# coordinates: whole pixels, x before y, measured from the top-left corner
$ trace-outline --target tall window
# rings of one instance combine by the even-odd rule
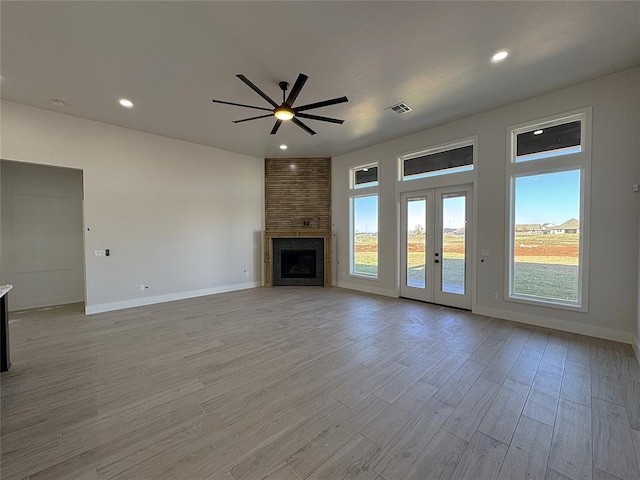
[[[508,296],[511,300],[539,303],[586,310],[588,219],[588,191],[590,170],[590,109],[517,127],[511,130],[511,152],[508,168],[509,173],[510,213],[508,274],[509,282]]]
[[[351,179],[350,206],[350,273],[353,275],[378,278],[378,167],[376,162],[368,165],[352,168],[350,172]]]

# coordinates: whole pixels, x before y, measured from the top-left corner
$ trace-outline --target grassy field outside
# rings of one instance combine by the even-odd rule
[[[514,239],[515,262],[514,267],[514,293],[525,295],[573,301],[577,301],[578,287],[579,234],[555,234],[525,235],[517,234]],[[443,284],[463,285],[464,269],[464,235],[444,235],[444,249],[442,253],[444,272]],[[357,234],[355,240],[355,268],[357,273],[377,274],[378,258],[378,240],[376,234]],[[425,234],[418,234],[411,232],[408,239],[408,278],[418,284],[424,283],[425,247]]]

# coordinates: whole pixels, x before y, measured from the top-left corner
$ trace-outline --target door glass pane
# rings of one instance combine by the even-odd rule
[[[425,278],[426,258],[426,197],[412,198],[407,200],[407,244],[406,248],[407,254],[407,286],[424,289],[426,286]]]
[[[463,194],[443,195],[442,202],[442,291],[448,293],[461,294],[465,294],[465,242],[466,234],[465,230],[466,222],[466,196]]]

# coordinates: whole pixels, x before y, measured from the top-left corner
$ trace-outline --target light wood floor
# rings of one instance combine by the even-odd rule
[[[11,335],[12,370],[1,377],[1,422],[2,479],[191,479],[242,480],[357,479],[361,480],[440,479],[640,479],[640,368],[629,345],[527,326],[406,300],[389,299],[340,289],[275,287],[262,288],[85,317],[79,305],[12,314]]]

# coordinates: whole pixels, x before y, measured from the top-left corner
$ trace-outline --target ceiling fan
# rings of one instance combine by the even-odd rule
[[[284,98],[289,85],[286,81],[279,82],[279,86],[282,91],[283,99],[282,104],[279,105],[242,74],[235,75],[265,100],[274,108],[267,108],[212,99],[214,103],[219,103],[266,111],[271,112],[268,114],[233,121],[233,123],[240,123],[253,120],[275,116],[277,120],[270,133],[272,135],[276,133],[283,121],[290,121],[310,134],[315,136],[316,132],[299,120],[301,118],[333,123],[340,124],[344,123],[344,120],[308,114],[303,112],[309,110],[342,103],[349,101],[346,96],[324,101],[300,106],[294,108],[293,105],[301,90],[308,78],[305,74],[300,73],[288,96]]]

